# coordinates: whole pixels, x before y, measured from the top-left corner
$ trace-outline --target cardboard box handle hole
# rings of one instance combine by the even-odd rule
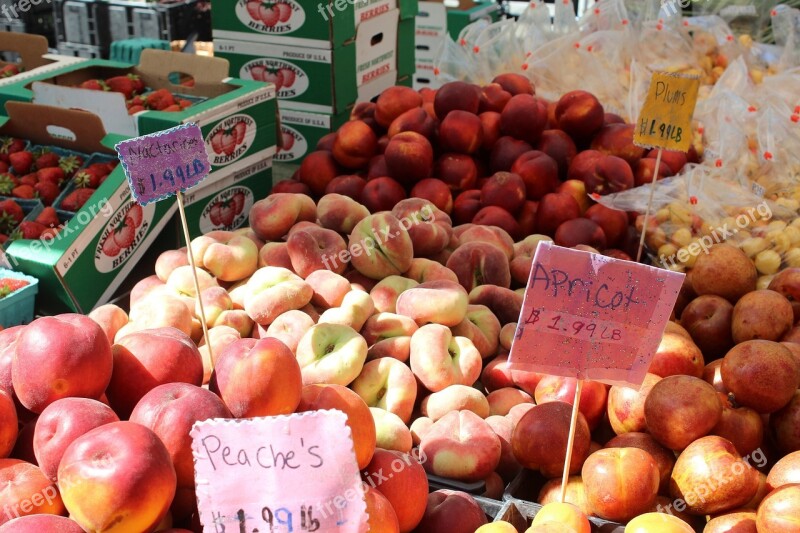
[[[173,71],[168,74],[168,79],[171,84],[177,86],[190,87],[194,87],[195,82],[195,78],[190,74],[183,72],[177,71]]]
[[[54,139],[61,140],[76,141],[77,137],[74,132],[69,129],[65,127],[54,125],[48,125],[46,128],[47,133]]]
[[[371,46],[375,46],[383,41],[384,36],[383,32],[377,34],[371,38],[370,43]]]

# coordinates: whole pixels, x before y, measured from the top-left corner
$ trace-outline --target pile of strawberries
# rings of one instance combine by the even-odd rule
[[[82,82],[78,87],[91,90],[118,92],[124,95],[129,116],[142,111],[149,110],[172,112],[181,111],[192,104],[189,100],[178,97],[166,89],[158,89],[147,93],[144,83],[138,75],[132,74],[126,74],[105,79],[92,79]]]
[[[54,238],[63,227],[55,208],[51,207],[46,207],[38,214],[34,220],[24,220],[25,212],[18,202],[11,198],[0,200],[0,244],[17,239],[29,239]]]
[[[0,68],[0,78],[6,78],[14,76],[22,72],[17,64],[8,64]]]

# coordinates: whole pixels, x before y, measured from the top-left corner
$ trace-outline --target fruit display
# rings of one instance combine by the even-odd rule
[[[179,95],[174,94],[167,89],[163,88],[155,90],[149,90],[139,76],[134,74],[129,74],[110,77],[106,79],[91,79],[81,82],[77,87],[84,89],[102,91],[108,91],[120,93],[125,97],[128,113],[132,115],[142,111],[149,110],[169,112],[178,112],[192,105],[192,101]]]

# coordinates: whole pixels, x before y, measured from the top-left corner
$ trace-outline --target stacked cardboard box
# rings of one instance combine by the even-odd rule
[[[414,67],[414,20],[417,10],[417,0],[337,0],[333,1],[281,0],[271,5],[255,0],[226,0],[213,4],[212,19],[215,56],[230,60],[232,74],[241,78],[272,82],[276,85],[282,125],[282,145],[275,157],[275,162],[298,163],[307,152],[312,151],[320,138],[346,121],[355,103],[371,99],[388,87],[398,83],[410,85]]]

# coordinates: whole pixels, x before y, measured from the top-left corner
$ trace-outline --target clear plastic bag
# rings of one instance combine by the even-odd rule
[[[630,25],[631,21],[627,9],[625,0],[600,0],[584,12],[578,22],[578,26],[582,35],[586,35],[597,31],[612,30],[619,30],[626,26]]]
[[[458,44],[447,35],[443,39],[441,45],[435,55],[434,64],[434,76],[437,86],[452,81],[472,81],[478,77],[477,66],[475,62],[470,58],[466,47]]]

